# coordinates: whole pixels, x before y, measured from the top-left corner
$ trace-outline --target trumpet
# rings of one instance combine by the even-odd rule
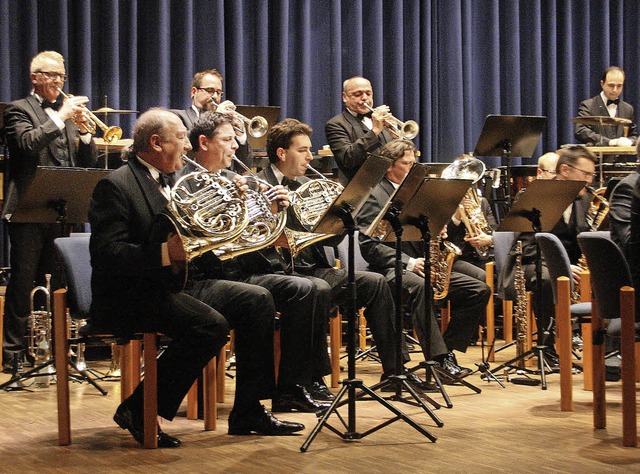
[[[121,128],[117,126],[108,126],[103,122],[85,106],[82,107],[87,110],[83,111],[83,113],[87,118],[87,122],[79,122],[75,116],[74,119],[74,123],[82,133],[90,133],[91,135],[95,135],[98,126],[103,132],[103,138],[106,143],[111,143],[118,140],[122,137],[123,132]],[[68,99],[74,96],[65,94],[63,90],[58,87],[57,90],[67,99]]]
[[[245,116],[234,110],[228,113],[244,123],[247,129],[248,134],[255,138],[259,138],[263,136],[267,133],[268,129],[268,122],[264,117],[260,116],[256,116],[251,119]],[[220,104],[212,100],[212,102],[217,108]],[[239,130],[240,133],[244,132],[244,130]]]
[[[417,136],[419,132],[419,125],[415,121],[411,120],[403,122],[392,115],[390,117],[385,119],[385,127],[388,128],[393,138],[401,138],[411,140]],[[372,112],[375,110],[365,102],[361,103]]]

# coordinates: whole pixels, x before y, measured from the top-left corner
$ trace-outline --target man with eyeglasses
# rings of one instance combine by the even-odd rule
[[[222,74],[215,69],[209,69],[195,73],[191,87],[191,107],[184,110],[173,109],[172,111],[179,116],[187,129],[191,130],[202,112],[213,111],[221,113],[232,113],[236,107],[232,101],[227,100],[223,101],[224,93],[222,89]],[[236,157],[248,167],[253,168],[253,153],[247,135],[244,124],[241,120],[234,120],[234,128],[236,132],[236,140],[239,146],[236,152]],[[231,167],[240,174],[245,170],[234,162]]]
[[[60,91],[67,78],[63,56],[54,51],[44,51],[34,57],[30,65],[31,93],[25,98],[9,103],[4,114],[6,137],[9,150],[8,170],[9,184],[2,216],[8,222],[8,230],[11,246],[10,266],[11,272],[6,294],[6,301],[4,317],[3,368],[5,372],[22,371],[26,348],[26,338],[30,307],[30,293],[35,285],[45,285],[45,274],[52,274],[52,290],[59,288],[61,275],[55,260],[53,240],[67,233],[68,229],[60,223],[45,224],[10,222],[17,205],[19,195],[32,179],[38,166],[75,167],[94,167],[97,160],[97,150],[90,134],[81,134],[72,120],[75,115],[77,123],[86,123],[86,117],[83,112],[89,99],[83,95],[64,99]]]
[[[366,105],[373,108],[373,91],[370,81],[362,77],[357,76],[344,80],[342,98],[346,110],[328,121],[325,126],[326,136],[339,169],[341,182],[345,184],[352,178],[363,163],[369,153],[373,152],[393,139],[383,124],[391,116],[389,107],[385,105],[380,105],[371,112]]]
[[[627,126],[617,125],[611,125],[607,126],[576,124],[575,129],[575,135],[578,140],[588,146],[633,146],[637,141],[637,135],[634,110],[633,106],[620,98],[624,87],[625,75],[621,68],[614,66],[610,66],[604,72],[600,80],[601,92],[596,96],[582,102],[579,107],[578,117],[584,117],[595,116],[616,117],[628,119],[632,122],[628,127],[628,132],[624,133]]]
[[[553,152],[548,152],[539,157],[538,162],[538,167],[536,173],[536,179],[551,179],[555,178],[556,174],[556,170],[557,162],[559,157],[557,153]]]
[[[545,262],[542,267],[542,298],[537,295],[535,264],[536,245],[534,233],[528,232],[519,234],[515,240],[523,243],[522,263],[525,275],[526,289],[534,292],[532,300],[538,331],[538,342],[551,348],[547,361],[552,366],[557,366],[557,358],[553,352],[554,339],[554,319],[555,309],[550,278]],[[550,232],[557,236],[566,250],[570,261],[574,283],[579,284],[581,268],[577,265],[581,255],[581,251],[577,241],[578,234],[589,229],[586,218],[590,203],[590,198],[584,187],[572,204],[564,211],[562,216]],[[578,145],[559,150],[555,177],[550,179],[583,181],[590,185],[595,174],[596,157],[584,146]],[[514,284],[516,261],[515,242],[504,268],[499,276],[498,284],[508,299],[515,299],[516,295]]]

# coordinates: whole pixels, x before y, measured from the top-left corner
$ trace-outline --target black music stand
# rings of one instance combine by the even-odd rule
[[[103,170],[59,167],[38,167],[32,179],[19,194],[15,211],[6,219],[18,223],[58,223],[62,225],[74,223],[83,223],[88,221],[88,211],[91,195],[98,181],[111,172]],[[41,370],[53,364],[53,357],[48,361],[21,374],[17,374],[17,354],[13,361],[14,369],[10,380],[0,385],[0,390],[4,389],[8,391],[24,389],[22,381],[39,375]],[[105,396],[107,392],[90,377],[87,372],[78,368],[74,361],[69,358],[68,362],[80,376],[80,378],[87,381]]]
[[[544,230],[550,231],[562,217],[563,212],[575,199],[587,183],[583,181],[553,180],[534,180],[523,192],[507,216],[498,227],[497,231],[526,232],[531,232],[535,234]],[[533,371],[517,366],[516,363],[532,356],[538,356],[538,369],[543,390],[547,389],[544,355],[548,348],[545,344],[546,337],[543,333],[543,328],[539,328],[538,344],[529,350],[502,364],[491,371],[493,375],[506,368],[533,373]],[[535,261],[536,283],[536,298],[542,298],[542,258],[540,248],[536,240],[536,256]]]
[[[396,260],[395,265],[395,289],[394,293],[396,338],[396,364],[395,377],[391,377],[371,387],[373,391],[392,385],[395,389],[395,395],[391,397],[392,400],[411,404],[423,408],[439,427],[443,426],[442,422],[431,410],[418,395],[417,391],[421,393],[424,398],[436,408],[441,408],[439,404],[426,395],[424,390],[408,381],[404,371],[402,348],[404,344],[402,291],[403,270],[402,257],[402,236],[405,223],[404,213],[409,213],[412,198],[423,184],[425,176],[425,167],[415,163],[408,174],[364,233],[374,238],[378,236],[378,227],[382,220],[389,222],[393,229],[384,236],[384,241],[395,241]],[[414,400],[404,397],[402,393],[403,389],[409,393]]]
[[[372,190],[380,181],[393,160],[376,155],[369,155],[357,173],[311,231],[317,233],[341,234],[346,230],[349,245],[347,262],[348,274],[347,286],[349,297],[347,312],[348,325],[347,332],[348,376],[342,383],[342,387],[330,406],[323,414],[303,445],[299,449],[305,453],[314,439],[324,426],[345,440],[361,439],[398,420],[403,420],[434,443],[437,438],[363,383],[361,379],[356,378],[355,352],[356,348],[357,302],[355,278],[355,247],[354,237],[356,229],[355,217],[370,195]],[[357,431],[356,422],[356,402],[359,397],[355,389],[360,389],[362,394],[366,394],[395,414],[394,418],[389,419],[364,432]],[[337,410],[342,399],[347,394],[348,418],[347,423]],[[328,423],[329,416],[334,412],[346,431],[341,431]]]
[[[433,234],[437,235],[451,218],[466,192],[471,184],[471,180],[447,179],[434,178],[425,180],[408,205],[402,221],[405,226],[406,240],[411,241],[422,241],[425,261],[425,314],[429,315],[433,310],[435,313],[435,302],[430,278],[431,268],[430,242]],[[482,390],[468,382],[461,377],[454,376],[445,371],[433,359],[421,363],[410,371],[415,371],[425,367],[428,381],[433,378],[446,403],[447,408],[452,408],[453,405],[443,385],[441,377],[452,383],[459,383],[478,393]],[[388,235],[387,240],[393,240],[394,236]]]
[[[485,122],[474,151],[474,156],[499,156],[506,160],[507,172],[507,194],[506,198],[507,210],[511,205],[511,156],[518,156],[527,158],[531,157],[538,143],[546,121],[545,116],[493,115],[487,115]]]

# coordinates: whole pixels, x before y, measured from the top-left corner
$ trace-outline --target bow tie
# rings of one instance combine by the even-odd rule
[[[371,118],[372,116],[372,112],[369,112],[365,114],[357,114],[357,118],[358,120],[362,120],[365,117]]]
[[[294,190],[298,188],[300,185],[295,179],[289,179],[288,177],[284,176],[282,180],[282,185],[289,188],[290,190]]]
[[[51,102],[47,100],[43,100],[42,105],[43,109],[50,108],[54,110],[54,111],[58,111],[61,107],[62,106],[62,102],[61,100],[57,100],[53,102]]]
[[[614,100],[610,99],[607,100],[607,106],[611,104],[619,105],[620,100],[619,98]]]
[[[160,172],[158,179],[158,183],[164,188],[170,187],[170,180],[168,175],[161,173]]]

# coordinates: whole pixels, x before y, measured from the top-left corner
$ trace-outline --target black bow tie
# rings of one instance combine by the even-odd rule
[[[282,180],[282,185],[289,188],[290,190],[294,190],[298,188],[300,185],[295,179],[291,179],[285,176],[284,176]]]
[[[169,187],[170,187],[170,177],[167,175],[163,173],[160,173],[158,179],[159,184],[164,188]]]
[[[50,108],[54,110],[54,111],[58,111],[61,107],[62,106],[62,102],[61,100],[57,100],[53,102],[51,102],[47,100],[43,100],[42,105],[43,109]]]
[[[620,100],[619,98],[614,100],[610,99],[607,100],[607,106],[611,104],[619,105]]]
[[[365,114],[357,114],[358,121],[359,120],[363,120],[364,116],[365,117],[371,118],[372,116],[372,112],[369,112]]]

